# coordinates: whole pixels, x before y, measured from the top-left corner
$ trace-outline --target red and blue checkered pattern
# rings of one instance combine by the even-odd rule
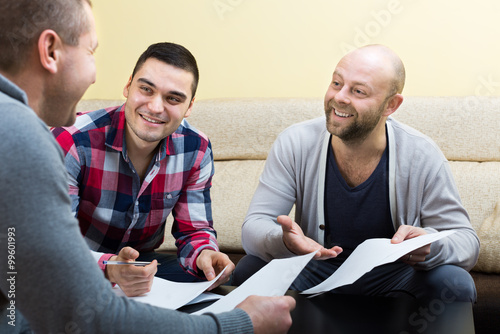
[[[174,220],[172,231],[178,250],[178,256],[182,266],[190,273],[197,274],[195,263],[197,255],[205,248],[218,250],[215,231],[213,227],[210,192],[211,182],[214,171],[213,156],[210,142],[207,137],[184,120],[173,134],[161,141],[159,150],[153,159],[142,183],[127,155],[124,137],[125,131],[124,105],[79,114],[74,126],[63,128],[56,128],[51,131],[65,152],[65,162],[69,175],[69,193],[72,200],[72,209],[79,221],[82,234],[92,250],[108,253],[118,253],[121,248],[128,246],[135,248],[140,252],[152,251],[160,245],[163,240],[167,216],[172,213]]]

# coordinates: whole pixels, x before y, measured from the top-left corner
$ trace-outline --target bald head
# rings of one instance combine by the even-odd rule
[[[405,70],[404,65],[399,56],[393,51],[387,47],[382,45],[367,45],[351,52],[344,56],[339,63],[343,61],[347,61],[359,63],[361,62],[371,67],[386,77],[389,82],[389,90],[388,95],[401,94],[403,90],[405,82]]]

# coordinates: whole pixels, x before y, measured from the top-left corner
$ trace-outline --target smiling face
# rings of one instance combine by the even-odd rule
[[[376,128],[380,129],[384,127],[385,120],[394,110],[388,108],[390,99],[396,94],[392,92],[394,79],[393,68],[387,59],[383,57],[380,53],[362,49],[358,49],[342,58],[338,64],[333,74],[332,81],[325,95],[325,111],[327,119],[327,128],[329,132],[338,137],[344,142],[359,142],[367,138]]]
[[[170,135],[177,129],[184,118],[189,116],[194,100],[191,89],[193,80],[192,73],[168,64],[154,58],[149,58],[128,82],[124,89],[124,95],[127,99],[125,106],[126,128],[127,139],[132,139],[130,144],[127,140],[127,145],[134,145],[139,148],[154,147],[163,139]]]

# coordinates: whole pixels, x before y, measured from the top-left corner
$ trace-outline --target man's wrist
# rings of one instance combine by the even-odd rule
[[[106,264],[104,264],[104,260],[105,261],[115,260],[118,256],[117,256],[114,254],[105,254],[101,256],[98,262],[99,268],[104,271],[103,272],[108,280],[110,280],[110,279]]]

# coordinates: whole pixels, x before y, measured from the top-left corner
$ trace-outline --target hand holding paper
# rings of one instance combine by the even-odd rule
[[[409,225],[401,225],[391,240],[391,243],[396,244],[408,239],[411,239],[422,235],[426,235],[428,233],[422,228]],[[410,252],[402,257],[401,260],[406,263],[410,265],[415,265],[416,263],[425,261],[428,254],[430,254],[430,244],[427,244]]]
[[[304,294],[316,294],[328,291],[344,285],[353,283],[364,274],[370,271],[377,266],[395,261],[404,255],[412,251],[449,235],[456,231],[445,231],[423,235],[395,244],[391,243],[391,240],[382,238],[378,239],[369,239],[360,244],[334,274],[324,281],[316,286],[301,292]]]
[[[209,249],[204,249],[197,258],[196,263],[199,270],[202,270],[207,280],[213,280],[215,276],[222,273],[212,286],[207,289],[211,290],[216,287],[229,281],[230,275],[234,271],[235,265],[229,258],[226,254],[216,251]]]
[[[156,277],[153,280],[153,284],[149,293],[139,296],[130,298],[137,301],[153,305],[154,306],[170,309],[176,309],[186,304],[201,294],[215,282],[224,272],[224,270],[216,277],[210,281],[191,283],[182,283],[170,281]],[[119,296],[126,296],[119,287],[114,287],[114,292]]]

